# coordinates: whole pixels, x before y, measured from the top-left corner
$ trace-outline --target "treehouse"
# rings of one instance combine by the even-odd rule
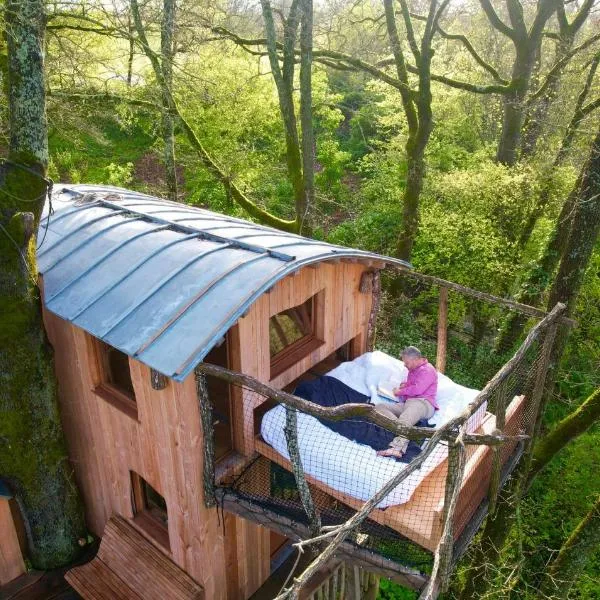
[[[340,526],[375,497],[375,503],[337,549],[334,563],[314,576],[304,595],[309,598],[326,589],[343,596],[340,563],[392,578],[431,597],[468,544],[522,452],[535,426],[554,328],[561,317],[417,273],[402,261],[285,233],[242,220],[116,188],[80,185],[57,188],[40,228],[38,258],[46,326],[55,354],[63,425],[76,478],[84,498],[88,527],[102,539],[97,558],[69,572],[68,579],[82,597],[247,599],[263,597],[273,570],[295,541],[310,537],[314,528],[305,506],[312,506],[324,527]],[[410,303],[427,287],[427,303],[435,302],[439,410],[429,424],[403,430],[375,411],[370,401],[379,401],[377,386],[406,378],[406,368],[395,357],[372,349],[381,298],[380,273],[384,270],[414,285],[403,297]],[[518,352],[478,391],[445,376],[449,294],[467,302],[484,302],[498,310],[522,310],[534,323]],[[400,432],[412,441],[402,461],[375,454]]]

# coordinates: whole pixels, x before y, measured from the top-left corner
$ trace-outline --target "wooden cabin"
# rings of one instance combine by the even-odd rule
[[[214,364],[268,385],[271,390],[291,389],[302,376],[321,373],[367,352],[377,301],[373,280],[381,268],[411,269],[402,261],[311,240],[234,218],[121,189],[71,184],[53,193],[52,212],[42,217],[38,263],[43,289],[45,324],[54,349],[63,424],[70,457],[84,501],[88,528],[100,538],[112,518],[121,520],[111,528],[110,546],[119,545],[119,531],[128,526],[153,551],[170,560],[212,600],[248,600],[270,577],[272,561],[285,543],[287,529],[212,506],[204,499],[207,472],[216,484],[239,475],[261,455],[263,461],[290,469],[289,462],[260,437],[260,421],[271,398],[212,376],[207,381],[212,410],[214,464],[205,465],[205,433],[195,371],[198,364]],[[434,550],[441,536],[446,468],[442,461],[420,485],[413,499],[401,506],[375,511],[373,519],[429,550]],[[492,456],[489,446],[470,446],[457,537],[487,493]],[[309,476],[314,492],[354,510],[362,504]],[[503,421],[517,428],[524,400],[518,396],[509,405]],[[84,597],[94,573],[75,574],[70,581]],[[494,416],[489,414],[477,424],[483,433],[495,430]],[[186,581],[180,597],[198,597]],[[515,448],[514,444],[503,451],[504,462]],[[423,497],[429,497],[429,509],[419,504]],[[415,571],[416,588],[424,577]],[[142,548],[138,541],[127,548]]]

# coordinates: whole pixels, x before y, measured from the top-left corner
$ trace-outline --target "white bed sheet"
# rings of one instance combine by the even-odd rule
[[[298,435],[301,458],[305,472],[328,486],[362,501],[368,500],[388,481],[404,469],[407,465],[391,458],[381,457],[370,447],[350,440],[328,428],[312,416],[298,412]],[[406,379],[407,371],[402,362],[380,351],[364,354],[353,361],[343,363],[328,373],[360,393],[370,396],[375,403],[383,401],[376,394],[377,385],[392,387]],[[438,373],[438,391],[436,399],[441,408],[430,421],[438,427],[460,414],[479,392],[454,383],[445,375]],[[421,467],[410,475],[379,504],[379,509],[408,502],[421,481],[447,457],[447,446],[440,442]],[[289,459],[284,431],[285,421],[285,407],[279,404],[262,416],[261,431],[262,438],[285,458]],[[468,430],[473,432],[481,424],[486,408],[485,404],[469,419]]]

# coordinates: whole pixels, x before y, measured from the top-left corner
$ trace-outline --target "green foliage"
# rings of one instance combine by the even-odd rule
[[[390,581],[383,578],[380,582],[380,588],[378,598],[378,600],[415,600],[419,597],[416,592],[409,590]]]
[[[535,158],[509,169],[493,162],[503,112],[498,96],[474,95],[433,83],[434,130],[426,150],[426,179],[421,199],[420,230],[411,259],[416,269],[501,296],[514,292],[533,261],[537,260],[584,157],[592,125],[581,133],[568,166],[550,170],[581,76],[580,67],[590,58],[583,53],[580,64],[569,71]],[[406,178],[406,122],[397,90],[354,71],[313,66],[314,125],[316,137],[316,198],[313,237],[345,245],[393,255],[402,222],[402,202]],[[287,178],[284,136],[276,91],[266,60],[224,42],[193,42],[192,26],[181,29],[183,51],[177,55],[174,92],[181,110],[215,160],[250,197],[276,215],[288,217],[293,213],[292,189]],[[159,153],[162,147],[159,112],[120,102],[103,103],[49,98],[51,178],[67,182],[105,183],[164,193]],[[600,484],[593,466],[600,433],[596,428],[577,442],[542,474],[522,508],[521,526],[507,562],[507,575],[518,562],[523,574],[513,597],[528,598],[527,576],[536,577],[573,524],[584,514]],[[116,93],[154,102],[160,99],[147,61],[136,52],[131,89],[124,84],[128,42],[66,30],[48,38],[48,85],[53,89]],[[548,406],[545,425],[550,426],[600,383],[600,348],[600,255],[597,251],[585,281],[576,314],[578,326],[572,333],[562,366],[558,398]],[[507,356],[494,351],[494,333],[500,325],[500,313],[451,293],[447,373],[462,384],[480,389]],[[416,344],[431,358],[436,352],[437,294],[406,287],[400,300],[385,293],[378,329],[378,347],[396,355],[406,344]],[[374,62],[388,56],[389,50],[381,41],[378,4],[360,2],[319,8],[319,18],[330,20],[320,43]],[[240,217],[247,217],[206,170],[180,131],[175,132],[184,201]],[[468,82],[487,84],[489,78],[460,43],[436,38],[433,71]],[[470,40],[484,57],[499,66],[502,74],[509,73],[510,41],[491,38],[483,16],[476,11],[448,25],[451,32],[467,26]],[[549,191],[549,202],[526,248],[517,247],[522,228],[542,190]],[[598,598],[600,558],[591,565],[573,595],[579,598]],[[379,598],[415,598],[412,594],[384,580]],[[253,37],[261,27],[244,12],[231,18]],[[290,493],[283,479],[272,483],[283,494]],[[142,169],[144,161],[151,163],[152,169]]]

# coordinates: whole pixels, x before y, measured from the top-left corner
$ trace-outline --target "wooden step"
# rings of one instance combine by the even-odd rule
[[[90,562],[82,566],[70,570],[64,577],[83,598],[93,600],[113,599],[142,600],[204,600],[203,588],[198,584],[166,555],[148,540],[127,520],[116,515],[107,522],[97,556]]]

